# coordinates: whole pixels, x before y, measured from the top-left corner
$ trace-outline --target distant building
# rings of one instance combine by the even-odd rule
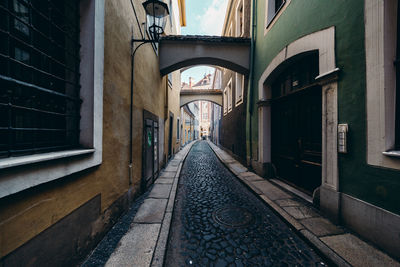
[[[247,163],[246,138],[246,114],[248,83],[248,77],[225,68],[216,69],[215,78],[217,76],[216,83],[223,91],[223,115],[221,121],[220,141],[222,146],[229,150],[238,159],[243,163]],[[233,0],[229,2],[223,28],[222,35],[230,37],[250,37],[250,20],[251,0]]]
[[[189,105],[185,105],[185,106],[181,108],[182,128],[182,132],[181,145],[184,146],[189,142],[194,140],[194,122],[195,116],[188,106]]]
[[[195,114],[195,122],[197,119],[196,132],[198,133],[197,137],[195,134],[195,139],[210,136],[211,122],[211,117],[212,103],[208,101],[196,101],[192,107],[197,107],[199,112],[198,114]],[[182,82],[181,90],[202,90],[213,89],[214,74],[205,74],[203,78],[198,81],[199,82],[194,83],[194,80],[191,76],[189,79],[189,83]]]

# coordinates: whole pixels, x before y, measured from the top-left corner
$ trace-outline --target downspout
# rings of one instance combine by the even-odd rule
[[[134,44],[132,40],[131,44],[131,75],[130,102],[130,121],[129,125],[130,125],[129,146],[129,185],[132,185],[133,173],[133,139],[132,141],[133,135],[133,104],[134,84],[134,57],[136,52],[138,48],[139,48],[146,43],[142,43],[140,44],[135,48],[134,49]],[[132,33],[132,39],[134,37]]]
[[[134,58],[133,41],[131,44],[131,78],[130,99],[130,121],[129,125],[130,125],[129,146],[129,186],[133,185],[132,184],[133,177],[133,140],[132,142],[133,134],[133,95],[134,89],[133,91],[134,85]]]
[[[253,95],[254,87],[253,89],[254,81],[253,83],[254,73],[254,61],[255,51],[256,29],[257,25],[256,12],[256,8],[257,0],[252,0],[251,17],[252,21],[251,30],[251,43],[250,64],[249,83],[248,98],[248,102],[249,126],[249,150],[250,156],[249,154],[250,163],[251,165],[251,160],[253,155],[252,138],[252,125],[253,103]]]

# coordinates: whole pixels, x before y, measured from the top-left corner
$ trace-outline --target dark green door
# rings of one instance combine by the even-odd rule
[[[154,153],[154,130],[153,121],[149,119],[145,119],[145,123],[144,144],[144,187],[146,188],[150,185],[152,184],[154,177],[154,168],[155,162],[154,158],[155,154]]]
[[[321,185],[322,133],[322,98],[320,86],[312,86],[275,99],[272,104],[272,161],[275,167],[278,178],[282,179],[294,185],[309,194],[312,194],[315,188]]]

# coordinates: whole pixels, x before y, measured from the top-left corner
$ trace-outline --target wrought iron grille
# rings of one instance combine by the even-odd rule
[[[79,67],[80,61],[79,48],[79,0],[0,0],[0,158],[61,150],[79,146],[79,126],[81,101],[79,97],[80,81]]]

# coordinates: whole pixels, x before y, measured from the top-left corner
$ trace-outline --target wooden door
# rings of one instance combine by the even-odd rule
[[[321,185],[321,166],[322,121],[322,98],[320,86],[313,86],[306,89],[301,90],[279,98],[273,101],[272,108],[272,161],[276,169],[277,176],[298,187],[307,193],[311,195],[315,188]]]

